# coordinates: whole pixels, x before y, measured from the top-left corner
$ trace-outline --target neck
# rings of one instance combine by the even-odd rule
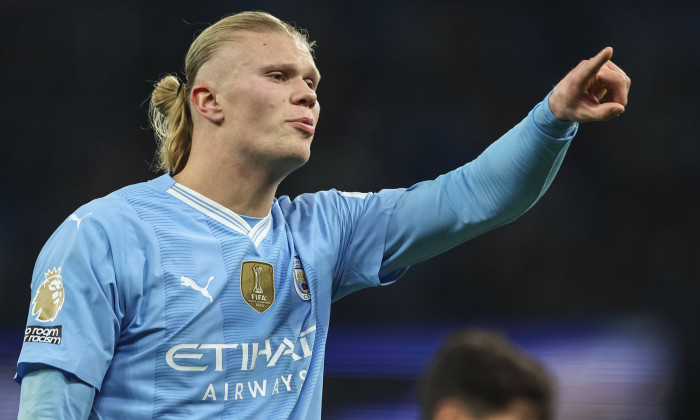
[[[189,159],[184,169],[173,177],[179,183],[213,200],[238,214],[255,217],[265,217],[269,212],[280,181],[270,180],[268,175],[252,169],[229,163],[214,160],[202,161],[196,159]]]

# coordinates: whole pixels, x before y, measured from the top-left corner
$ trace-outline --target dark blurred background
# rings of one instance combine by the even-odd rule
[[[319,90],[322,113],[309,164],[290,176],[280,187],[279,196],[335,188],[354,192],[406,186],[444,173],[475,158],[486,146],[523,118],[571,68],[609,44],[615,48],[613,60],[633,79],[629,106],[623,116],[610,122],[583,124],[552,187],[539,203],[519,220],[413,268],[394,286],[357,292],[334,305],[330,339],[335,339],[333,326],[382,324],[389,330],[407,331],[415,321],[425,325],[527,322],[534,325],[568,322],[574,326],[594,320],[644,319],[662,333],[664,346],[672,353],[667,403],[669,419],[700,419],[700,409],[693,399],[700,395],[700,322],[699,247],[700,137],[697,130],[700,66],[700,2],[621,2],[419,1],[136,1],[102,2],[0,0],[0,112],[4,161],[0,169],[0,275],[2,279],[0,358],[9,365],[4,380],[13,373],[30,299],[29,284],[35,258],[49,236],[79,205],[128,184],[156,177],[150,168],[156,146],[147,122],[147,101],[155,80],[167,73],[181,73],[184,56],[195,34],[225,15],[242,10],[265,10],[308,29],[317,43],[317,64],[324,77]],[[326,404],[340,404],[344,381],[328,379]]]

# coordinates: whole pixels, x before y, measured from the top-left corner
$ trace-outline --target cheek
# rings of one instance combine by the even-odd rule
[[[277,105],[278,99],[262,84],[255,81],[246,81],[249,83],[244,83],[238,84],[237,88],[231,89],[226,95],[226,99],[229,104],[236,112],[255,115],[261,111],[268,109],[273,108]]]
[[[257,95],[253,92],[241,92],[241,95],[231,95],[229,102],[229,108],[226,112],[226,117],[236,129],[244,130],[265,125],[278,107],[277,103],[262,95]]]
[[[245,99],[239,101],[238,108],[241,111],[251,115],[256,115],[260,116],[260,112],[263,112],[267,110],[273,109],[277,106],[276,102],[260,94],[255,94],[255,92],[250,92]]]

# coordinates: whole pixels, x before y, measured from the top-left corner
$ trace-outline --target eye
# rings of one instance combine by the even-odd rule
[[[287,78],[285,74],[281,72],[273,72],[267,75],[269,77],[277,81],[283,82],[281,81],[286,81]]]
[[[306,82],[306,83],[310,89],[314,90],[316,89],[315,84],[313,80],[308,79],[304,81]]]

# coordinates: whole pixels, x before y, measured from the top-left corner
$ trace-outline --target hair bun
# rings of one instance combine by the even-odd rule
[[[182,85],[178,79],[178,78],[172,75],[166,75],[157,82],[154,87],[151,98],[153,106],[158,112],[166,116],[172,108],[179,94]]]

